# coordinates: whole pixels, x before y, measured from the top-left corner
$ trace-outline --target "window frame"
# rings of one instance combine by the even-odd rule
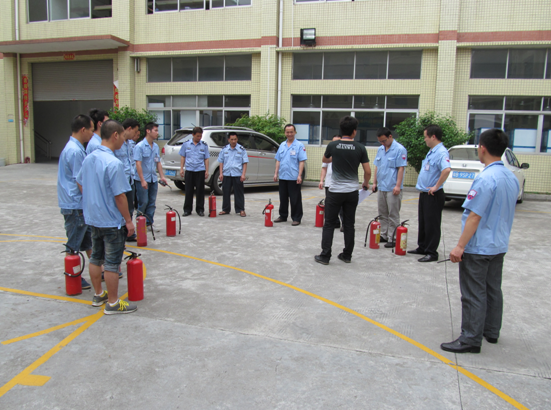
[[[551,48],[547,47],[524,47],[520,48],[471,48],[471,57],[469,77],[470,80],[533,80],[540,80],[551,79],[551,75],[548,79],[547,76],[550,74],[546,71],[551,68],[551,64],[548,63],[551,61]],[[513,78],[509,77],[510,65],[511,51],[516,50],[522,51],[523,50],[534,50],[539,49],[545,50],[545,57],[543,63],[543,73],[541,78],[516,78],[518,77]],[[504,77],[472,77],[473,67],[473,53],[478,50],[506,50],[507,52],[505,71]]]
[[[90,19],[93,20],[105,18],[112,18],[112,14],[113,0],[109,0],[111,1],[111,15],[103,17],[93,17],[93,9],[92,4],[94,0],[88,0],[88,17],[79,17],[71,18],[71,10],[70,6],[71,0],[66,0],[67,10],[67,18],[63,19],[51,20],[51,11],[50,0],[43,0],[46,4],[46,10],[47,20],[42,20],[30,21],[30,8],[29,1],[31,0],[26,0],[26,10],[27,24],[57,22],[57,21],[78,20]]]

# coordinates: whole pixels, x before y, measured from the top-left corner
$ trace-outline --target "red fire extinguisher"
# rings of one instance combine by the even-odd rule
[[[176,236],[176,216],[178,216],[179,226],[179,232],[177,233],[181,234],[181,219],[179,214],[178,211],[169,206],[170,205],[165,205],[165,209],[169,209],[168,210],[166,214],[166,228],[167,236],[170,237]]]
[[[67,249],[61,253],[66,253],[64,260],[66,292],[67,296],[74,296],[82,294],[82,289],[81,276],[85,267],[85,259],[82,253],[74,250],[65,245]],[[82,266],[80,265],[82,260]]]
[[[396,228],[393,234],[393,238],[395,243],[395,250],[393,247],[393,252],[397,255],[406,255],[407,245],[407,234],[408,230],[405,225],[408,220],[405,220]]]
[[[209,217],[216,217],[216,198],[214,194],[214,191],[212,191],[210,196],[209,197]]]
[[[324,203],[324,199],[323,199],[317,204],[316,209],[315,227],[323,227],[324,223],[324,210],[325,206]]]
[[[271,202],[271,199],[269,199],[269,203],[264,209],[262,213],[263,214],[265,215],[265,227],[273,227],[273,223],[272,218],[273,212],[274,207]]]
[[[128,256],[124,259],[128,259],[127,264],[127,271],[128,293],[128,300],[133,301],[138,301],[143,300],[144,296],[143,279],[143,263],[138,257],[142,255],[130,251],[131,255]]]
[[[364,243],[364,247],[366,246],[369,234],[369,247],[372,249],[379,249],[380,235],[380,222],[378,222],[380,215],[371,220],[368,226],[366,232],[365,242]]]
[[[147,246],[147,216],[143,213],[141,211],[137,211],[137,219],[136,217],[137,223],[137,246],[142,247]],[[153,239],[156,240],[154,233],[153,226],[150,224],[151,231]]]

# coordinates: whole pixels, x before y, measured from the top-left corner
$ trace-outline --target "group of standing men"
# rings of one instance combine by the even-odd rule
[[[126,241],[136,241],[135,229],[132,220],[135,200],[140,211],[145,214],[149,224],[153,223],[157,186],[156,170],[163,177],[158,147],[154,142],[158,135],[158,125],[151,123],[146,125],[146,138],[138,144],[134,145],[140,134],[139,123],[133,119],[126,119],[123,124],[108,118],[107,112],[93,108],[89,115],[76,115],[71,124],[72,134],[60,156],[58,171],[58,203],[65,220],[65,227],[68,239],[66,250],[72,252],[81,251],[86,252],[90,260],[89,273],[95,291],[92,306],[105,306],[104,314],[130,313],[137,310],[137,306],[118,299],[118,281],[122,276],[120,267]],[[88,289],[92,286],[81,277],[82,289]],[[106,283],[107,291],[102,288],[103,279]]]

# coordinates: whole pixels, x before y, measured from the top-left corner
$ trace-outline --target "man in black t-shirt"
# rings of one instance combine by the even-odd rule
[[[350,263],[354,246],[355,228],[355,214],[358,203],[358,167],[361,163],[364,170],[364,181],[362,185],[364,189],[368,190],[371,171],[365,146],[355,141],[358,123],[357,119],[347,115],[340,122],[340,128],[342,137],[341,141],[334,141],[328,144],[322,160],[325,163],[332,163],[333,172],[331,185],[327,194],[325,208],[325,221],[322,236],[322,252],[314,257],[316,262],[327,265],[331,257],[334,228],[337,222],[339,210],[343,208],[343,221],[345,246],[342,252],[337,257],[346,263]]]

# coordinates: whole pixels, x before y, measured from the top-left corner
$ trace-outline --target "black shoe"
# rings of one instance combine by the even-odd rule
[[[393,242],[388,242],[383,246],[386,248],[391,248],[395,247],[395,243]]]
[[[497,344],[498,340],[498,338],[492,338],[485,335],[484,336],[484,337],[488,343],[495,344]]]
[[[439,258],[434,256],[428,255],[427,255],[423,257],[419,259],[418,258],[418,262],[431,262],[439,260],[437,259]]]
[[[410,254],[427,255],[427,253],[418,249],[414,249],[416,250],[409,250],[406,252]]]
[[[203,217],[204,217],[204,212],[203,211],[199,211],[198,213],[197,211],[198,216]]]
[[[288,219],[284,219],[280,217],[279,217],[275,220],[274,221],[275,223],[286,222],[287,220]]]
[[[380,238],[379,243],[387,243],[388,241],[388,239],[381,237]]]
[[[130,237],[128,237],[126,238],[126,242],[137,242],[137,237],[138,236],[134,235]]]
[[[319,255],[315,255],[314,260],[319,263],[324,265],[328,265],[329,263],[329,259],[323,257]]]
[[[442,350],[451,352],[456,353],[480,353],[481,349],[480,346],[473,346],[462,342],[458,339],[454,341],[449,343],[442,343],[440,347]]]
[[[339,259],[344,262],[347,263],[351,263],[351,258],[345,256],[344,253],[340,253],[338,256],[338,260]]]
[[[184,210],[183,216],[186,217],[192,214],[190,213],[192,212],[185,212]]]
[[[292,226],[297,226],[301,224],[301,222],[299,221],[293,221],[292,224]]]

